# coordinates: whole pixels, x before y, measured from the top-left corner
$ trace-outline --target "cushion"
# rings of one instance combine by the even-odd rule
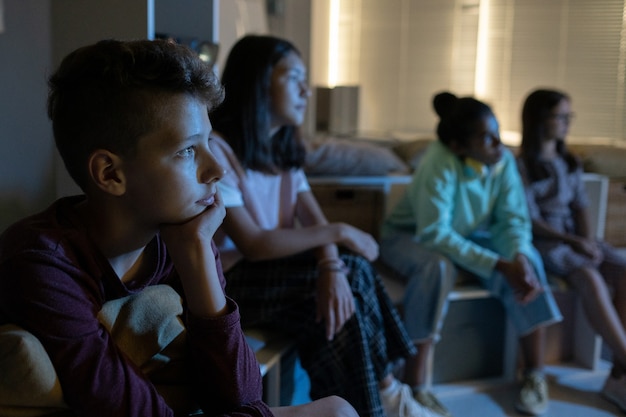
[[[617,146],[599,145],[568,144],[568,149],[573,153],[579,156],[583,163],[583,167],[585,171],[605,175],[610,178],[626,178],[626,164],[623,162],[626,161],[626,148]]]
[[[429,144],[433,142],[436,139],[423,138],[397,144],[392,147],[393,151],[398,155],[413,172],[416,169]]]
[[[182,312],[181,297],[168,285],[149,286],[140,293],[105,303],[99,314],[98,318],[109,331],[119,348],[150,377],[155,376],[154,382],[159,390],[159,383],[170,390],[172,384],[180,383],[184,367],[182,363],[186,331],[179,317]],[[51,361],[38,339],[30,333],[12,324],[0,326],[0,416],[33,416],[46,415],[52,411],[50,407],[68,408],[64,402],[60,385]],[[178,394],[167,395],[167,391],[161,393],[169,403],[168,398]]]
[[[148,287],[134,295],[107,302],[99,313],[98,318],[107,329],[120,349],[136,364],[141,368],[152,367],[151,360],[180,335],[184,335],[185,329],[179,316],[182,312],[182,306],[180,297],[172,287],[165,285],[159,285]]]
[[[309,175],[344,176],[382,176],[392,173],[408,173],[408,166],[389,148],[367,140],[330,138],[318,138],[311,143],[308,151],[304,170]]]
[[[12,324],[0,325],[0,404],[8,406],[55,407],[63,408],[67,407],[63,399],[62,391],[53,366],[47,354],[38,339],[30,333]],[[22,410],[22,415],[42,415],[50,411]],[[5,411],[0,414],[5,415]]]

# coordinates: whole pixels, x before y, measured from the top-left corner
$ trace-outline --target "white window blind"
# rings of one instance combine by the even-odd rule
[[[531,90],[538,87],[559,88],[571,94],[577,117],[572,127],[572,136],[588,139],[622,140],[626,134],[625,104],[626,28],[624,21],[624,0],[339,0],[339,14],[337,84],[361,86],[359,125],[361,132],[387,135],[394,131],[432,132],[437,119],[430,106],[433,94],[442,90],[449,90],[460,95],[474,95],[492,104],[504,131],[519,132],[522,101]],[[322,85],[324,80],[314,80]]]
[[[577,116],[572,128],[572,135],[587,138],[624,139],[624,87],[623,60],[624,0],[518,0],[490,0],[489,37],[488,47],[490,54],[484,98],[492,103],[504,129],[520,131],[520,114],[523,100],[530,91],[537,87],[558,88],[570,93]]]

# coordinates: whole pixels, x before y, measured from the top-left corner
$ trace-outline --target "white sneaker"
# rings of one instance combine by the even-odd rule
[[[602,389],[601,394],[605,398],[619,407],[622,412],[626,412],[626,374],[618,378],[613,377],[609,375]]]
[[[518,411],[525,414],[536,416],[545,413],[548,407],[549,400],[548,391],[548,386],[544,376],[538,372],[530,372],[525,376],[519,396],[515,406]]]
[[[383,408],[387,417],[442,417],[440,415],[418,403],[413,397],[411,388],[407,385],[394,380],[390,386],[384,390],[380,391]]]
[[[443,417],[453,417],[449,411],[437,398],[434,394],[428,391],[424,390],[413,391],[413,396],[415,400],[425,407],[433,411],[437,414]]]

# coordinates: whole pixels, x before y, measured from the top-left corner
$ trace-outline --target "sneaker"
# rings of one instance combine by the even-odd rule
[[[391,386],[381,391],[381,400],[386,417],[442,417],[442,416],[423,406],[413,398],[411,388],[407,385],[394,380]]]
[[[425,407],[433,411],[439,415],[445,417],[452,417],[452,416],[448,409],[436,398],[434,394],[428,391],[422,390],[414,391],[413,398]]]
[[[517,401],[515,407],[519,412],[531,415],[539,415],[544,413],[547,409],[549,400],[547,383],[544,376],[540,373],[536,372],[529,372],[524,378],[521,390]]]
[[[601,395],[605,398],[619,407],[622,412],[626,412],[626,374],[619,377],[614,377],[610,375],[607,379],[601,391]]]

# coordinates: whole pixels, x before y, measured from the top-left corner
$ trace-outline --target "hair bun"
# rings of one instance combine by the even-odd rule
[[[452,110],[458,99],[455,95],[449,92],[441,92],[436,94],[433,98],[433,108],[440,118],[450,114]]]

